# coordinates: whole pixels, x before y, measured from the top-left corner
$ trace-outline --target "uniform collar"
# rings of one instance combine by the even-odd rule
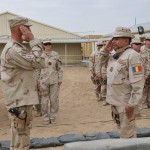
[[[126,46],[122,48],[116,50],[116,53],[120,54],[129,48],[131,48],[129,44],[128,46]]]

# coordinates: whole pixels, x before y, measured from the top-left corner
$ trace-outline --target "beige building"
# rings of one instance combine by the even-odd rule
[[[36,38],[43,39],[48,38],[52,39],[52,41],[53,49],[59,53],[62,61],[65,65],[72,64],[81,63],[82,61],[82,54],[81,45],[83,38],[82,40],[81,36],[63,30],[38,22],[28,18],[31,23],[34,26],[31,26],[31,29],[35,37]],[[0,26],[1,24],[0,33],[0,53],[10,37],[10,31],[8,23],[8,19],[13,17],[17,15],[9,12],[5,12],[0,14]]]
[[[88,60],[90,55],[91,55],[91,54],[96,48],[96,42],[99,41],[100,38],[102,38],[102,35],[88,35],[83,37],[86,39],[92,39],[92,42],[86,42],[81,44],[82,48],[82,51],[83,59]]]

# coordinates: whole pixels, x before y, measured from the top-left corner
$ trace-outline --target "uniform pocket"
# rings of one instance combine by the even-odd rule
[[[112,76],[113,80],[112,84],[119,85],[119,84],[123,84],[127,76],[127,70],[126,66],[122,64],[118,64],[116,71],[113,77]]]

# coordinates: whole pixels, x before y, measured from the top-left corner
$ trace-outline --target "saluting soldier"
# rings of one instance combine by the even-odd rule
[[[91,75],[91,78],[95,86],[94,90],[96,95],[97,101],[103,100],[101,98],[101,86],[100,82],[101,78],[101,75],[99,69],[100,71],[99,64],[100,66],[99,57],[100,51],[103,46],[103,44],[100,40],[98,43],[97,41],[97,49],[91,53],[93,54],[90,55],[89,64],[89,69],[91,73],[92,77]]]
[[[45,68],[45,59],[41,56],[43,49],[40,40],[35,39],[30,29],[31,24],[29,23],[27,18],[17,16],[13,18],[9,19],[9,24],[11,32],[11,40],[7,43],[2,52],[1,57],[1,71],[2,89],[6,106],[8,111],[11,122],[11,141],[10,150],[28,150],[30,146],[30,132],[32,116],[32,106],[38,104],[38,99],[35,84],[35,79],[34,70],[38,68]],[[23,44],[23,41],[28,42],[31,49],[27,49]]]
[[[100,57],[100,62],[104,62],[108,61],[107,72],[107,93],[106,100],[111,106],[112,112],[112,116],[117,125],[120,130],[120,137],[123,138],[132,138],[136,137],[135,110],[136,107],[138,107],[140,101],[141,101],[144,84],[144,75],[141,61],[139,53],[135,52],[130,46],[130,43],[133,36],[131,33],[130,29],[125,27],[117,27],[113,36],[112,41],[111,39],[102,51],[101,50]],[[110,53],[113,49],[117,52],[114,55],[110,55]]]

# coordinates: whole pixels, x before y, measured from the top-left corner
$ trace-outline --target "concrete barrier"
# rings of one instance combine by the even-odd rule
[[[79,142],[69,143],[64,145],[64,150],[150,150],[150,137],[146,138],[141,138],[125,139],[111,139],[99,140],[84,142]]]

